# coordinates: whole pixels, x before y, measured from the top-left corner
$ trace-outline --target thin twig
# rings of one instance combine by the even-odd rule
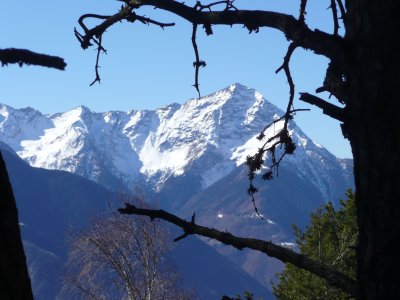
[[[331,0],[331,4],[330,7],[332,11],[333,20],[334,24],[334,30],[333,35],[337,36],[338,35],[339,25],[337,10],[336,4],[336,0]]]
[[[210,11],[213,6],[222,5],[220,4],[225,4],[225,10],[229,10],[231,9],[238,10],[233,4],[234,1],[230,0],[221,0],[223,1],[218,1],[205,5],[202,4],[198,1],[195,6],[197,8],[201,11],[202,10],[207,9]]]
[[[199,74],[199,68],[201,67],[205,67],[206,65],[205,61],[201,61],[199,55],[198,47],[197,46],[196,37],[198,24],[194,23],[193,24],[192,36],[191,38],[192,44],[195,54],[195,61],[193,64],[193,65],[195,68],[195,82],[193,85],[197,91],[198,93],[198,97],[200,98],[201,96],[199,86],[199,82],[198,78]]]
[[[139,21],[140,21],[145,24],[151,24],[156,25],[164,29],[164,27],[168,27],[175,26],[175,23],[164,23],[157,21],[153,20],[153,19],[142,16],[136,15],[136,19]]]
[[[299,19],[300,22],[305,22],[305,18],[306,10],[307,0],[301,0],[300,6]]]
[[[287,108],[286,112],[286,116],[284,126],[285,129],[287,129],[287,125],[289,120],[290,112],[293,108],[293,104],[295,92],[295,88],[293,80],[291,74],[289,65],[290,59],[294,51],[297,47],[297,43],[293,42],[289,45],[286,55],[285,55],[283,64],[274,72],[277,73],[279,72],[283,69],[287,78],[290,89],[289,90],[289,99]]]
[[[265,131],[273,125],[277,123],[285,118],[286,118],[286,112],[285,114],[277,119],[276,119],[265,126],[258,137],[259,140],[262,140],[265,136]],[[310,111],[310,109],[294,109],[289,112],[289,113],[291,116],[295,115],[296,112],[306,111]]]
[[[280,131],[271,137],[269,137],[255,155],[248,157],[246,163],[249,169],[248,177],[249,179],[249,185],[248,192],[251,196],[251,200],[253,203],[256,213],[261,216],[255,204],[254,194],[258,192],[258,189],[253,184],[256,172],[259,171],[264,163],[263,157],[267,152],[271,154],[271,163],[267,172],[261,177],[266,180],[271,180],[273,177],[273,171],[275,171],[277,177],[279,174],[279,166],[283,158],[287,154],[292,154],[296,147],[289,135],[288,124],[293,117],[294,112],[298,111],[293,108],[295,89],[294,83],[290,71],[289,63],[292,55],[297,46],[296,42],[292,42],[289,46],[282,65],[275,71],[277,73],[284,69],[289,85],[289,99],[287,108],[285,114],[280,118],[271,122],[267,127],[266,126],[257,138],[261,141],[265,136],[265,131],[271,126],[284,119],[284,126]],[[276,147],[280,145],[284,146],[284,150],[277,161],[275,155]],[[270,143],[275,140],[276,140],[271,146]]]
[[[126,5],[117,13],[113,15],[83,14],[78,20],[79,25],[83,30],[84,34],[79,33],[79,31],[75,28],[74,32],[76,37],[80,43],[82,48],[86,49],[94,44],[98,45],[96,58],[95,71],[96,76],[94,80],[90,85],[91,86],[98,82],[100,83],[99,67],[99,63],[100,55],[102,52],[106,54],[107,53],[102,44],[102,36],[107,29],[116,23],[125,20],[132,23],[137,20],[145,24],[151,24],[156,25],[162,28],[169,26],[174,26],[176,23],[165,23],[159,22],[143,16],[136,15],[133,9],[130,5]],[[104,20],[103,22],[91,29],[88,29],[84,22],[87,19],[93,19]]]
[[[101,52],[102,50],[105,54],[107,53],[105,49],[102,46],[102,35],[100,35],[98,40],[98,44],[96,60],[95,69],[95,73],[96,75],[94,81],[89,85],[91,86],[98,82],[100,83],[101,80],[98,69],[99,69],[99,60]]]
[[[256,205],[255,199],[254,197],[254,193],[249,194],[251,195],[251,199],[254,209],[254,210],[257,215],[261,220],[265,220],[265,219],[261,213],[259,211],[257,206]]]
[[[344,6],[342,0],[336,0],[339,7],[339,9],[341,13],[341,17],[343,24],[346,30],[347,28],[347,24],[346,11]]]

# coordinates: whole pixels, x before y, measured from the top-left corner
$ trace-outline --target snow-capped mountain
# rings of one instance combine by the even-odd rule
[[[0,138],[31,166],[68,171],[80,175],[114,190],[133,189],[137,186],[151,192],[150,196],[162,207],[183,217],[190,217],[195,210],[197,223],[244,236],[251,236],[271,240],[277,244],[288,245],[294,241],[290,226],[295,223],[301,227],[308,223],[309,213],[328,200],[337,203],[347,189],[354,186],[352,175],[352,161],[339,159],[306,136],[294,122],[289,123],[290,133],[297,147],[293,155],[286,156],[280,167],[280,177],[270,182],[255,181],[261,192],[257,196],[257,205],[267,221],[262,221],[255,217],[254,208],[246,191],[248,186],[247,171],[243,164],[247,156],[255,153],[260,145],[256,137],[264,126],[284,113],[270,103],[257,91],[239,84],[234,84],[222,90],[200,99],[192,99],[183,104],[173,104],[154,110],[96,113],[83,106],[63,113],[44,115],[32,108],[16,109],[0,104]],[[279,271],[283,265],[258,253],[239,251],[208,242],[262,284],[268,286],[273,274]],[[267,137],[280,130],[282,123],[277,122],[267,133]]]
[[[234,84],[222,90],[203,98],[190,100],[183,104],[173,104],[154,110],[96,113],[83,106],[78,107],[69,111],[48,116],[31,108],[15,109],[5,105],[0,105],[0,139],[9,145],[31,166],[69,171],[116,189],[123,185],[129,187],[146,182],[153,191],[160,192],[171,183],[188,177],[192,183],[192,195],[205,189],[234,170],[238,166],[244,163],[246,156],[255,152],[259,146],[256,136],[266,123],[283,114],[281,110],[270,103],[257,91],[239,84]],[[336,195],[335,182],[331,177],[332,172],[339,174],[352,172],[346,162],[339,160],[322,147],[310,140],[293,122],[290,127],[297,146],[296,153],[285,162],[297,173],[305,177],[315,185],[326,199],[334,199]],[[277,123],[270,131],[278,131],[281,124]]]

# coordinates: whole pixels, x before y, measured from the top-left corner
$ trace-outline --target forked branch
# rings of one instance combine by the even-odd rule
[[[82,48],[86,49],[94,44],[93,43],[97,45],[97,52],[95,68],[95,73],[96,75],[94,81],[90,84],[91,86],[98,81],[100,84],[99,65],[99,61],[101,52],[106,53],[105,49],[102,45],[102,37],[108,28],[112,26],[116,23],[125,20],[132,23],[137,20],[144,24],[151,24],[156,25],[162,28],[176,25],[173,23],[162,23],[143,16],[139,16],[133,11],[134,7],[127,5],[122,7],[119,12],[113,15],[109,16],[94,14],[86,14],[81,16],[78,20],[78,22],[84,33],[80,33],[75,27],[74,32],[76,37],[80,43]],[[91,29],[88,29],[84,22],[87,19],[91,19],[104,20],[103,22]]]
[[[235,9],[218,11],[199,11],[195,8],[173,0],[124,0],[125,4],[134,2],[138,7],[143,6],[150,6],[170,12],[183,18],[192,23],[201,24],[224,25],[236,25],[234,24],[256,27],[267,27],[276,29],[282,31],[289,40],[297,43],[299,47],[313,50],[315,53],[323,55],[329,58],[336,58],[343,55],[343,39],[321,31],[308,28],[304,22],[290,15],[269,11]]]

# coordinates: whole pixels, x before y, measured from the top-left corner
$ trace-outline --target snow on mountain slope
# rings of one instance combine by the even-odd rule
[[[83,105],[67,112],[46,116],[30,108],[17,110],[0,104],[0,139],[8,144],[25,160],[32,166],[50,169],[58,169],[72,172],[109,186],[114,182],[114,188],[118,183],[130,187],[140,182],[146,181],[154,191],[161,191],[168,182],[185,175],[190,175],[199,182],[198,190],[203,190],[228,174],[245,161],[246,156],[255,152],[258,147],[255,137],[263,126],[284,113],[271,104],[256,90],[237,84],[233,84],[225,89],[200,99],[192,99],[182,105],[174,104],[151,111],[139,111],[94,113]],[[334,184],[330,182],[329,170],[343,171],[347,166],[323,148],[312,142],[296,125],[291,123],[292,135],[298,146],[294,156],[286,160],[294,171],[307,176],[329,199]],[[280,123],[269,131],[278,131]]]
[[[1,140],[3,141],[16,151],[22,150],[21,143],[22,141],[32,139],[37,139],[41,137],[45,129],[52,127],[52,122],[48,118],[32,108],[14,109],[6,105],[0,104],[0,124]]]

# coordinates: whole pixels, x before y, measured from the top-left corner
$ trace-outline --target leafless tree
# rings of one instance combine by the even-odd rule
[[[118,214],[115,210],[104,217],[97,217],[90,220],[88,227],[71,234],[69,241],[69,253],[64,280],[65,284],[63,292],[73,293],[92,299],[122,299],[139,300],[176,299],[190,299],[192,293],[178,287],[178,273],[168,261],[165,256],[172,246],[168,236],[168,230],[157,221],[152,222],[147,218],[140,216],[132,218]],[[145,202],[135,199],[136,203],[146,206]]]

